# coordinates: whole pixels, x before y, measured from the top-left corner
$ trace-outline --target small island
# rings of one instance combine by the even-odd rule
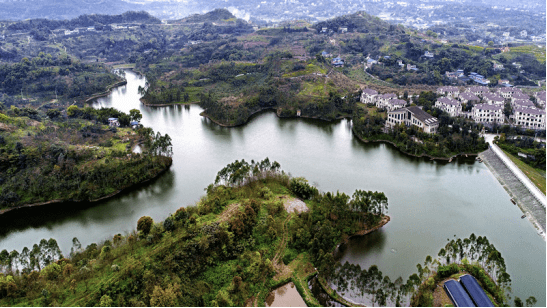
[[[82,108],[72,105],[65,110],[53,108],[46,112],[30,108],[21,108],[13,107],[5,113],[0,113],[0,127],[8,134],[0,134],[0,186],[0,213],[21,207],[35,206],[61,202],[93,202],[113,196],[125,189],[155,178],[168,169],[172,162],[171,140],[168,135],[155,134],[151,129],[142,127],[138,122],[142,116],[138,110],[132,110],[129,115],[112,108],[95,109],[90,107]],[[146,150],[142,153],[133,153],[131,148],[140,143]]]

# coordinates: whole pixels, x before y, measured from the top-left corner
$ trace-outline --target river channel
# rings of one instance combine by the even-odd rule
[[[520,218],[521,212],[485,165],[470,159],[460,158],[450,163],[406,156],[387,144],[363,144],[351,134],[351,121],[343,120],[332,123],[302,119],[280,119],[272,112],[261,113],[244,126],[232,128],[224,128],[199,115],[202,110],[198,105],[159,107],[147,107],[140,103],[137,88],[145,83],[145,79],[127,70],[127,85],[114,89],[110,95],[95,101],[94,107],[114,107],[126,112],[134,108],[140,109],[143,115],[142,124],[172,137],[174,155],[171,169],[152,183],[132,190],[100,203],[84,206],[80,204],[65,204],[17,210],[0,216],[0,249],[20,250],[25,246],[30,247],[43,238],[56,238],[65,253],[70,251],[72,237],[78,237],[84,247],[93,242],[99,242],[119,233],[124,234],[133,230],[139,217],[146,215],[160,221],[180,207],[193,204],[202,196],[207,185],[213,182],[218,171],[235,159],[260,160],[266,157],[279,162],[283,170],[295,176],[304,176],[322,191],[338,191],[351,194],[357,189],[384,191],[389,200],[390,222],[377,232],[351,241],[342,258],[342,262],[349,261],[367,268],[374,263],[394,281],[399,275],[405,279],[416,270],[416,263],[423,263],[427,255],[435,256],[448,239],[457,236],[463,238],[472,234],[487,236],[505,258],[508,272],[512,279],[513,294],[524,299],[531,295],[537,297],[537,306],[545,306],[546,274],[546,245],[530,222]]]

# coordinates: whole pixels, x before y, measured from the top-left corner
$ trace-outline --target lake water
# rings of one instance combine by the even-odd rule
[[[145,214],[160,221],[180,207],[195,203],[202,196],[207,185],[213,182],[218,171],[235,159],[261,160],[267,157],[280,163],[283,170],[295,176],[303,176],[323,191],[338,191],[351,194],[357,189],[384,191],[389,200],[390,222],[380,230],[362,238],[353,240],[341,258],[366,268],[374,263],[394,280],[400,275],[406,280],[416,269],[415,265],[424,261],[427,255],[435,256],[448,239],[457,236],[463,238],[472,234],[487,236],[505,258],[508,271],[511,276],[514,294],[524,299],[531,295],[537,298],[539,306],[545,306],[546,275],[545,243],[529,221],[519,218],[522,214],[486,166],[471,159],[458,159],[450,163],[411,157],[402,154],[391,146],[382,144],[363,144],[351,134],[351,121],[343,120],[331,123],[302,119],[280,119],[272,112],[261,113],[244,126],[232,128],[223,128],[200,116],[201,108],[197,106],[146,107],[140,103],[137,88],[145,83],[145,79],[127,71],[127,85],[117,88],[107,97],[98,99],[94,107],[111,106],[126,112],[134,108],[140,109],[143,115],[142,124],[162,133],[168,133],[173,141],[173,164],[170,170],[151,184],[135,189],[103,202],[90,205],[66,204],[13,211],[0,216],[0,249],[20,250],[25,246],[30,247],[43,238],[56,238],[63,252],[70,252],[72,237],[77,236],[83,246],[107,239],[118,233],[124,234],[136,228],[136,221]]]

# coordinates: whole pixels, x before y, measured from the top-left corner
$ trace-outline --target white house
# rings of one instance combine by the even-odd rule
[[[503,106],[505,102],[505,99],[497,94],[488,92],[483,94],[483,102],[484,102],[490,105],[501,105]]]
[[[376,98],[378,94],[378,92],[372,89],[367,89],[364,89],[361,95],[360,101],[365,104],[375,104],[376,102]]]
[[[450,114],[451,117],[455,117],[460,116],[460,115],[462,111],[462,106],[461,102],[454,99],[450,97],[439,97],[435,103],[435,107],[436,107]]]
[[[478,104],[473,107],[471,117],[475,122],[486,123],[503,123],[504,118],[503,109],[503,105],[494,105],[482,104]]]
[[[524,128],[535,129],[545,129],[546,114],[544,109],[540,110],[536,108],[521,107],[517,106],[514,110],[514,112],[511,117],[515,124]]]
[[[393,99],[397,99],[397,95],[396,95],[392,93],[387,93],[389,94],[378,95],[376,99],[376,107],[381,108],[386,108],[388,105],[388,101]]]
[[[484,94],[487,93],[489,93],[489,91],[488,87],[482,86],[472,86],[468,88],[464,91],[472,93],[477,96],[480,97]]]
[[[436,133],[438,129],[438,120],[421,109],[416,106],[412,106],[398,109],[388,112],[388,116],[386,122],[386,127],[391,128],[397,125],[404,124],[407,126],[415,126],[422,129],[426,133]]]
[[[463,103],[468,104],[470,103],[475,104],[480,102],[480,98],[478,97],[474,94],[470,92],[462,92],[458,97],[459,101]]]
[[[392,111],[401,108],[405,107],[407,103],[405,100],[403,100],[395,98],[387,101],[385,106],[384,108],[388,111]]]
[[[458,87],[452,86],[442,86],[444,87],[439,87],[437,90],[437,94],[444,95],[456,98],[460,93],[460,91]]]

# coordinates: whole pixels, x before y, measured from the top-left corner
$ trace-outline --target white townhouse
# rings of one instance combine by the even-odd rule
[[[519,88],[509,87],[498,88],[497,92],[500,96],[506,99],[511,99],[515,93],[522,93],[522,92]]]
[[[458,98],[463,105],[463,103],[467,104],[471,103],[472,104],[476,104],[480,102],[480,98],[478,97],[474,94],[470,92],[462,92],[458,97]]]
[[[385,106],[384,108],[388,111],[392,111],[401,108],[405,107],[407,103],[405,100],[403,100],[395,98],[387,101]]]
[[[543,107],[545,107],[546,103],[546,91],[542,91],[534,93],[534,97],[536,97],[536,100],[539,105]]]
[[[376,97],[378,96],[378,92],[372,89],[368,89],[368,88],[363,90],[361,96],[360,101],[365,104],[371,104],[376,103]]]
[[[515,92],[512,97],[511,99],[511,103],[512,102],[516,100],[529,100],[530,98],[529,96],[520,92]]]
[[[502,97],[494,93],[489,93],[491,92],[487,93],[484,93],[483,96],[483,102],[484,102],[490,105],[501,105],[503,106],[505,102],[505,99]]]
[[[545,126],[546,120],[546,113],[544,109],[541,109],[517,106],[514,109],[513,115],[511,117],[514,123],[515,124],[524,128],[533,129],[545,129],[546,125]]]
[[[477,96],[481,97],[483,94],[488,93],[490,92],[488,87],[484,86],[473,86],[466,88],[465,92],[469,92],[472,93]]]
[[[439,97],[435,103],[435,107],[436,107],[450,114],[451,117],[455,117],[459,116],[462,112],[462,106],[461,102],[454,99],[450,97]]]
[[[521,107],[536,108],[532,101],[528,99],[514,99],[516,100],[512,100],[511,105],[512,108]]]
[[[436,93],[440,95],[444,95],[456,98],[460,93],[460,91],[458,87],[452,86],[442,86],[444,87],[439,87],[436,92]]]
[[[472,109],[471,117],[475,122],[486,123],[503,123],[504,119],[503,109],[504,109],[503,105],[476,104]]]
[[[379,108],[386,108],[388,105],[388,101],[393,99],[397,99],[397,95],[393,93],[386,93],[388,94],[379,95],[377,96],[376,101],[376,106]]]

